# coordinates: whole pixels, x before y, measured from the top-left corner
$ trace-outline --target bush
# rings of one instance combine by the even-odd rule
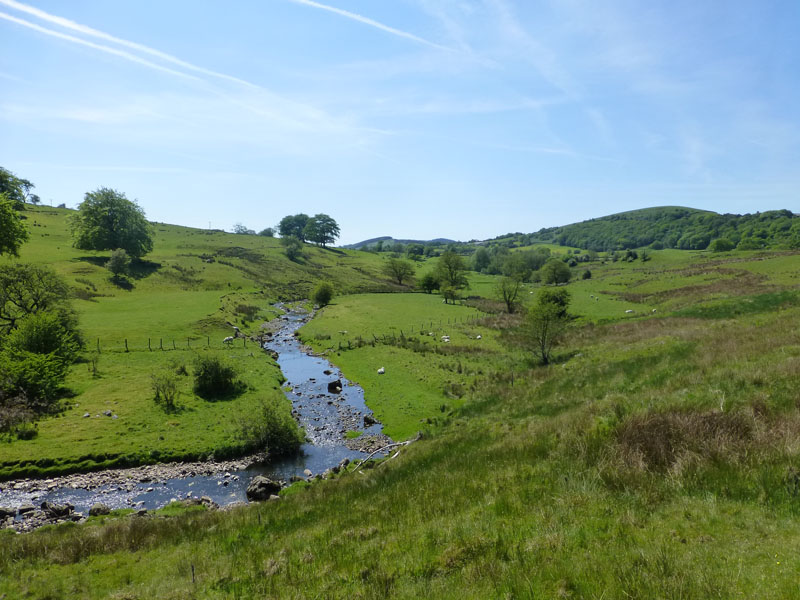
[[[77,333],[74,329],[74,317],[70,312],[54,311],[45,311],[26,316],[17,322],[17,328],[10,331],[5,340],[5,347],[13,354],[24,352],[40,354],[53,354],[67,361],[73,361],[81,347],[81,341]]]
[[[0,355],[0,395],[10,397],[25,397],[27,408],[37,413],[47,412],[53,408],[58,397],[67,373],[68,365],[66,361],[52,353],[48,354],[41,354],[25,351],[13,351],[6,348]]]
[[[719,238],[712,241],[708,246],[708,250],[712,252],[726,252],[734,249],[735,246],[733,242],[725,238]]]
[[[173,372],[167,371],[162,371],[151,375],[151,383],[154,394],[154,399],[157,404],[162,405],[166,411],[171,412],[176,410],[176,400],[179,394],[177,377]]]
[[[249,450],[268,451],[270,455],[283,455],[292,453],[297,451],[303,442],[304,436],[292,418],[277,407],[262,399],[259,406],[255,412],[240,416],[239,421],[240,433]]]
[[[201,355],[196,360],[194,366],[194,393],[206,399],[217,399],[229,397],[241,392],[242,384],[238,379],[236,370],[219,357],[214,355]]]
[[[582,274],[582,279],[587,280],[587,279],[591,279],[592,275],[591,271],[587,269]]]
[[[120,276],[129,274],[131,260],[127,252],[123,248],[119,248],[112,251],[107,266],[108,269],[113,275],[114,280],[117,280]]]
[[[329,304],[334,294],[332,284],[325,282],[318,284],[315,290],[312,297],[313,302],[321,308]]]

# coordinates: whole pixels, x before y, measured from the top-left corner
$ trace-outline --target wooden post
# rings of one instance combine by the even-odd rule
[[[191,338],[187,337],[187,348],[191,349],[190,348],[190,339]]]
[[[151,351],[152,351],[151,344],[151,340],[152,339],[148,338],[148,350]]]
[[[210,336],[207,336],[207,347],[210,347]]]
[[[163,350],[163,338],[160,338],[160,350],[164,351]]]
[[[129,352],[128,347],[127,337],[125,340],[125,351],[126,353]]]
[[[99,354],[100,350],[100,341],[98,336],[97,341],[97,351]]]

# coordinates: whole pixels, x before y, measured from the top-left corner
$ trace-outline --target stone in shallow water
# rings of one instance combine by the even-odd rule
[[[249,501],[259,501],[268,500],[273,495],[277,494],[281,488],[280,484],[262,475],[258,475],[251,481],[246,490],[246,495]]]

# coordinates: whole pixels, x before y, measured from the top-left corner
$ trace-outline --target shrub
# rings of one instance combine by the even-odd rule
[[[165,410],[171,412],[176,409],[176,400],[179,394],[177,378],[173,372],[167,371],[162,371],[151,375],[151,383],[154,394],[154,399],[156,403],[162,405]]]
[[[241,391],[242,384],[238,379],[236,370],[219,357],[214,355],[201,355],[196,360],[194,366],[194,390],[197,395],[207,399],[218,399],[232,396]]]
[[[708,246],[708,250],[712,252],[726,252],[734,249],[735,246],[733,242],[725,238],[719,238],[712,241]]]
[[[587,280],[587,279],[591,279],[592,275],[591,271],[587,269],[582,274],[582,279]]]
[[[272,455],[280,455],[289,454],[297,451],[303,442],[304,436],[292,418],[277,407],[265,400],[261,400],[258,407],[255,411],[239,417],[239,424],[240,434],[248,448],[252,450],[267,451]]]
[[[334,294],[332,284],[325,282],[318,284],[312,296],[314,303],[321,307],[323,307],[329,304]]]
[[[44,311],[26,316],[17,322],[17,328],[10,331],[5,340],[5,347],[13,353],[26,352],[41,354],[53,354],[64,360],[73,361],[82,345],[73,324],[74,316],[68,312]]]
[[[0,355],[0,395],[12,397],[24,397],[28,408],[34,412],[41,413],[52,409],[58,397],[67,373],[68,365],[63,359],[52,353],[46,354],[41,354],[25,351],[13,351],[6,349]]]

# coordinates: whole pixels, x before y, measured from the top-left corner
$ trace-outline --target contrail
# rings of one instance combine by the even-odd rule
[[[320,3],[313,0],[288,0],[291,2],[316,8],[334,13],[339,15],[379,29],[388,33],[404,38],[432,47],[450,52],[454,50],[452,49],[435,43],[405,31],[394,28],[364,16],[348,11]],[[4,2],[7,0],[0,0]]]
[[[66,18],[51,14],[32,6],[12,0],[0,0],[0,5],[29,14],[45,21],[82,34],[100,39],[150,55],[188,70],[231,81],[255,88],[260,87],[245,80],[201,67],[182,60],[176,57],[139,43],[116,37],[88,26],[80,24]],[[36,28],[33,24],[17,19],[15,22]],[[105,46],[99,46],[89,43],[85,43],[91,47],[98,48],[108,48]],[[79,39],[69,36],[63,37],[72,41]],[[145,60],[143,64],[154,65]],[[132,56],[127,53],[123,53],[128,56]],[[170,72],[178,72],[167,69]],[[49,32],[53,30],[43,30]]]
[[[34,30],[44,34],[59,38],[74,43],[92,48],[99,51],[114,55],[145,66],[183,78],[195,80],[200,80],[199,78],[185,73],[162,66],[124,51],[88,41],[66,34],[42,27],[35,24],[2,12],[0,12],[0,18]],[[6,3],[2,0],[0,2]]]

